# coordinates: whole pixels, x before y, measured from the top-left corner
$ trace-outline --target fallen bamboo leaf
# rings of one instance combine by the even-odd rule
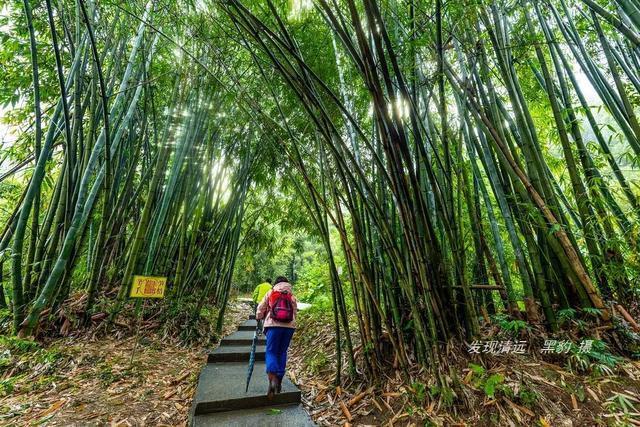
[[[635,397],[636,399],[636,401],[639,396],[635,393],[627,389],[622,390],[624,391],[629,395]]]
[[[176,387],[176,389],[168,391],[163,397],[163,399],[167,400],[169,399],[177,393],[178,389]]]
[[[359,394],[355,396],[348,402],[348,406],[350,407],[354,405],[360,401],[366,396],[367,393],[368,392],[364,391]]]
[[[465,376],[463,380],[464,385],[465,384],[469,384],[471,378],[473,374],[473,372],[474,371],[470,370],[469,371]]]
[[[39,418],[46,416],[56,411],[62,407],[66,402],[66,400],[62,399],[54,403],[47,409],[38,415]]]
[[[394,413],[393,409],[385,399],[381,399],[381,400],[385,406],[386,406],[389,411],[395,415],[395,411]]]
[[[352,421],[352,416],[348,409],[342,400],[341,400],[339,404],[346,419],[350,422]]]
[[[398,414],[394,416],[390,422],[393,424],[393,423],[398,421],[409,416],[409,414],[405,412],[405,413]]]
[[[91,320],[94,321],[102,320],[103,319],[107,317],[107,313],[103,312],[99,313],[97,313],[91,316]]]
[[[191,373],[190,371],[186,371],[185,373],[180,376],[180,377],[173,381],[173,384],[177,384],[185,380]]]
[[[372,400],[373,403],[379,411],[381,413],[383,413],[384,412],[381,406],[380,406],[375,398],[375,396]]]
[[[511,406],[516,409],[517,409],[522,412],[531,417],[534,417],[535,415],[531,410],[523,406],[517,404],[506,398],[503,399]]]

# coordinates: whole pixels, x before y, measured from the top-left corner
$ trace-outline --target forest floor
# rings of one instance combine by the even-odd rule
[[[620,358],[610,371],[601,363],[591,362],[576,370],[576,356],[571,354],[542,354],[531,349],[540,343],[534,342],[541,331],[532,331],[530,336],[523,336],[530,344],[526,354],[469,354],[465,344],[452,345],[442,359],[440,373],[450,386],[447,390],[437,385],[432,375],[420,370],[410,370],[410,380],[403,378],[400,370],[392,368],[381,371],[378,378],[368,378],[358,358],[356,375],[349,376],[345,357],[343,364],[342,387],[335,387],[335,341],[331,316],[310,311],[299,316],[298,328],[293,341],[288,369],[290,376],[303,392],[303,403],[315,422],[321,426],[345,425],[350,426],[382,425],[389,426],[610,426],[640,426],[640,362]],[[484,328],[485,343],[503,339],[494,324]],[[362,347],[354,341],[355,354],[362,354]],[[602,351],[601,357],[617,357]]]
[[[288,369],[291,379],[302,389],[304,406],[318,425],[364,426],[369,425],[414,426],[418,425],[475,426],[619,426],[640,425],[640,362],[620,359],[610,371],[595,371],[593,363],[584,370],[576,370],[569,355],[512,354],[488,355],[469,354],[463,345],[453,346],[447,352],[441,372],[451,386],[446,390],[435,385],[432,377],[424,371],[413,369],[408,380],[392,367],[381,371],[378,378],[368,378],[362,365],[362,346],[354,341],[357,363],[357,373],[349,377],[345,359],[341,387],[335,387],[335,341],[330,314],[321,311],[306,310],[300,314],[298,327],[291,349]],[[144,323],[132,364],[131,357],[136,338],[131,327],[118,329],[116,334],[105,336],[90,331],[37,343],[0,336],[0,426],[47,425],[54,426],[95,425],[126,426],[185,426],[198,375],[206,359],[206,350],[216,346],[199,342],[186,347],[177,339],[163,338],[152,323]],[[234,302],[228,308],[223,335],[230,333],[251,312],[247,304]],[[486,340],[500,340],[500,335],[493,326],[484,330]]]
[[[206,349],[213,347],[202,344],[184,346],[176,339],[161,338],[157,330],[145,329],[144,322],[132,363],[131,356],[137,340],[132,328],[123,337],[95,336],[91,333],[48,340],[40,344],[0,336],[0,426],[46,425],[51,426],[109,425],[114,426],[185,426],[199,372],[206,361]],[[232,303],[228,306],[223,335],[231,333],[241,321],[247,318],[250,310],[246,304]]]

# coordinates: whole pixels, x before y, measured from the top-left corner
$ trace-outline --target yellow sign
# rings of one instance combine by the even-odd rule
[[[160,277],[138,276],[137,275],[133,277],[133,282],[131,290],[130,297],[135,298],[163,298],[166,285],[166,277]]]

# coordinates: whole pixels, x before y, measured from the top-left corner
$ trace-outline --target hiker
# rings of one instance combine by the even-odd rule
[[[256,319],[264,319],[264,327],[266,338],[266,370],[269,382],[268,397],[272,398],[274,394],[281,392],[281,385],[285,372],[288,348],[295,329],[295,319],[297,312],[297,303],[292,291],[292,286],[285,277],[278,277],[275,281],[272,289],[267,292],[257,308]]]
[[[254,314],[258,305],[262,300],[267,293],[269,291],[272,289],[271,282],[271,278],[266,278],[263,283],[258,284],[254,290],[252,298],[253,302]]]

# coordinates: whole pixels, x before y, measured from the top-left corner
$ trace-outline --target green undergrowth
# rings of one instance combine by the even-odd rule
[[[494,399],[503,396],[529,408],[534,408],[535,402],[540,396],[539,392],[522,384],[517,387],[513,387],[505,381],[506,379],[502,373],[488,371],[481,365],[470,363],[469,366],[471,373],[468,379],[469,383],[475,388],[481,390],[487,398]]]
[[[327,326],[331,317],[326,317],[332,315],[331,311],[327,310],[320,306],[313,305],[312,307],[298,313],[296,320],[297,326],[297,332],[294,336],[299,348],[302,349],[303,359],[304,366],[313,374],[317,374],[333,366],[333,363],[327,355],[325,351],[318,351],[323,330],[327,330]]]
[[[540,326],[504,315],[495,315],[481,340],[524,340],[529,344],[527,353],[471,356],[459,358],[448,370],[443,368],[440,373],[446,380],[440,383],[431,373],[416,370],[416,364],[411,369],[411,377],[408,382],[398,379],[391,391],[400,393],[394,400],[403,404],[401,410],[412,420],[420,420],[429,426],[430,419],[445,419],[447,414],[460,412],[472,417],[481,425],[503,425],[507,417],[494,408],[506,408],[509,417],[519,416],[523,425],[554,425],[541,422],[541,414],[547,413],[559,400],[571,412],[574,398],[582,412],[581,419],[602,419],[615,415],[625,419],[633,417],[639,404],[623,390],[636,390],[636,386],[622,374],[626,359],[615,352],[607,343],[604,336],[600,340],[587,333],[581,333],[574,320],[584,320],[585,331],[593,328],[595,312],[587,311],[563,313],[566,329],[556,334],[539,333]],[[296,377],[302,369],[309,378],[330,385],[335,375],[335,349],[333,312],[318,305],[298,313],[298,330],[294,337],[297,369]],[[541,354],[533,351],[548,339],[572,343],[560,354]],[[347,393],[351,392],[355,395],[366,386],[364,381],[348,381]],[[580,348],[581,340],[591,340],[592,344],[587,352]],[[367,353],[364,346],[359,349],[356,364]],[[593,401],[592,390],[598,391],[601,401]],[[350,320],[352,327],[357,326],[357,318]]]
[[[335,353],[336,348],[334,331],[335,331],[333,312],[330,306],[317,305],[313,304],[311,307],[299,312],[296,319],[297,331],[294,335],[294,342],[304,368],[314,375],[325,374],[334,375],[336,366]],[[349,320],[353,345],[357,346],[357,325],[357,321],[352,315]],[[344,339],[342,339],[342,356],[343,360],[342,367],[344,376],[348,376],[347,349]],[[360,362],[357,357],[356,363]]]
[[[2,308],[4,309],[0,309],[0,335],[7,335],[11,333],[12,323],[12,315],[11,311],[7,308]]]
[[[526,321],[518,319],[514,319],[507,315],[508,314],[500,313],[494,315],[492,319],[494,323],[498,325],[504,337],[519,337],[522,333],[531,331],[531,327]]]
[[[492,321],[500,329],[495,339],[531,339],[535,351],[540,350],[548,340],[563,344],[558,351],[539,355],[544,359],[563,364],[565,368],[574,373],[587,373],[595,376],[614,375],[621,364],[625,359],[608,343],[612,338],[605,339],[593,336],[593,331],[601,314],[600,310],[592,308],[585,308],[580,310],[570,309],[558,310],[557,315],[558,325],[563,328],[559,332],[548,335],[537,327],[523,320],[513,318],[506,314],[497,314],[492,317]],[[617,325],[614,321],[615,331],[619,339],[629,337],[633,340],[637,338],[635,333],[622,325]],[[632,358],[637,358],[638,354],[623,354]],[[590,342],[588,346],[582,347],[586,342]]]
[[[163,310],[160,320],[162,324],[163,333],[167,335],[177,336],[185,343],[194,343],[203,340],[207,340],[212,336],[215,340],[216,333],[215,328],[219,311],[219,309],[211,304],[204,304],[198,313],[199,297],[192,295],[183,298],[177,303],[166,305]]]
[[[4,397],[12,393],[19,382],[24,386],[28,387],[31,392],[47,386],[56,379],[57,367],[67,359],[68,355],[64,354],[63,350],[56,346],[45,348],[38,342],[11,336],[0,336],[0,379],[0,396]],[[21,381],[28,376],[33,377],[32,381]]]

